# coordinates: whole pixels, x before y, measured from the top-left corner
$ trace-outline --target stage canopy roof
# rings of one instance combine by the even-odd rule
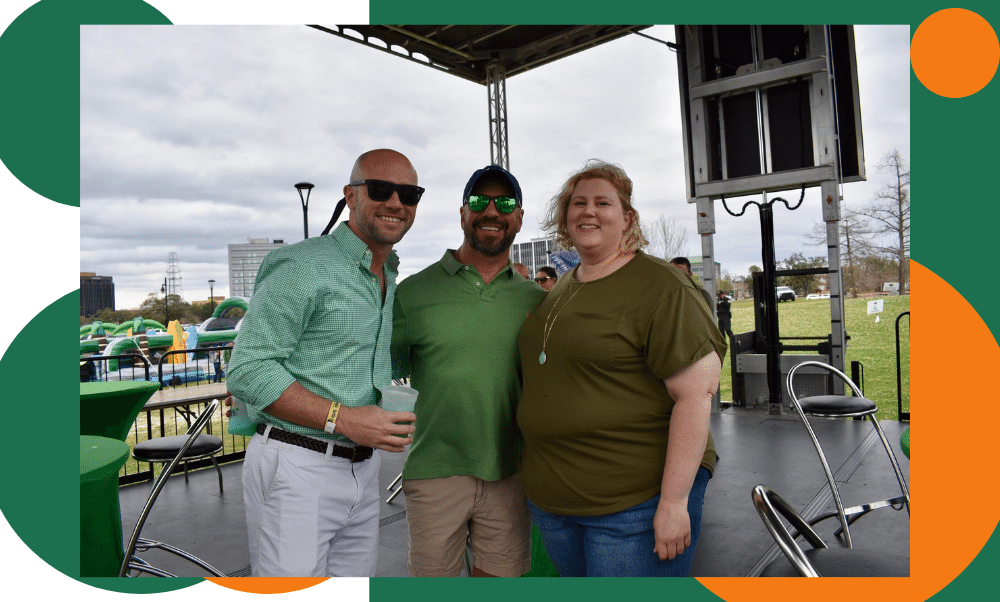
[[[649,25],[360,25],[310,25],[316,29],[402,57],[483,85],[487,85],[487,66],[495,61],[503,66],[507,78],[576,53],[650,27]]]

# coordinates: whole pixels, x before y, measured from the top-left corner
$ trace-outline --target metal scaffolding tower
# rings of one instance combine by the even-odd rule
[[[183,298],[182,278],[180,272],[178,255],[175,251],[168,254],[167,295],[175,295],[180,298]]]
[[[487,85],[489,118],[491,163],[509,170],[509,154],[507,128],[506,83],[505,69],[502,64],[495,62],[487,65]]]

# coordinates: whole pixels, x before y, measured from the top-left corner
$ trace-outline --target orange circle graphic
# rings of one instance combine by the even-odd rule
[[[911,65],[916,76],[925,87],[939,96],[951,98],[960,98],[972,95],[984,88],[994,76],[1000,63],[1000,45],[996,32],[987,21],[975,12],[959,8],[950,8],[938,11],[931,15],[920,24],[911,40]]]
[[[226,588],[247,593],[268,594],[276,594],[292,592],[306,589],[328,580],[324,578],[257,578],[227,577],[225,578],[207,578],[207,580]]]
[[[981,464],[968,459],[994,457],[994,438],[966,421],[943,418],[953,413],[980,387],[979,377],[993,373],[1000,358],[1000,347],[982,318],[954,288],[928,269],[911,260],[913,326],[911,333],[911,405],[915,421],[920,423],[918,448],[912,452],[910,488],[912,503],[910,542],[910,578],[837,578],[833,587],[829,579],[759,579],[699,578],[700,583],[727,602],[749,602],[763,598],[824,600],[881,599],[908,602],[924,601],[939,592],[962,572],[982,549],[996,527],[1000,513],[995,505],[977,506],[974,512],[959,509],[955,492],[968,488],[980,499],[996,499],[1000,493],[996,479],[984,478]]]

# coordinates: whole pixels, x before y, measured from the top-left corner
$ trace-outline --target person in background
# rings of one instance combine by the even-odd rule
[[[718,299],[716,310],[719,328],[724,340],[731,329],[731,304],[727,296],[720,290],[717,295]]]
[[[530,272],[525,264],[521,263],[513,263],[512,268],[524,278],[527,280],[531,280]]]
[[[222,359],[222,375],[224,380],[228,374],[229,364],[231,360],[234,344],[231,340],[230,342],[226,343],[221,353]]]
[[[396,423],[416,420],[412,412],[386,412],[379,407],[380,389],[391,386],[390,336],[399,260],[392,248],[411,227],[423,189],[409,160],[396,150],[378,149],[360,155],[343,190],[350,217],[328,234],[270,251],[258,271],[254,291],[233,350],[227,381],[229,392],[247,404],[249,419],[258,425],[248,444],[242,473],[252,576],[293,577],[374,576],[377,564],[380,497],[378,451],[403,452],[415,426]]]
[[[688,576],[700,531],[701,513],[706,488],[718,457],[708,428],[712,397],[718,385],[725,345],[694,283],[662,260],[642,253],[645,240],[632,199],[632,183],[620,166],[594,160],[568,179],[549,205],[544,226],[561,247],[578,251],[580,264],[563,275],[538,308],[526,319],[518,341],[525,386],[516,419],[525,439],[520,468],[533,520],[540,530],[547,553],[561,576]]]
[[[208,354],[208,361],[213,364],[214,372],[212,382],[216,383],[221,382],[221,377],[222,373],[220,353],[218,349],[213,347],[211,348]]]
[[[690,262],[686,257],[680,256],[670,260],[670,264],[684,272],[698,290],[708,306],[712,308],[713,304],[710,294],[694,281],[694,277],[691,268]]]
[[[392,351],[395,377],[409,376],[411,386],[419,392],[415,410],[419,423],[402,473],[409,537],[408,570],[412,576],[458,576],[462,570],[467,538],[472,542],[472,576],[521,576],[531,568],[531,526],[523,486],[517,472],[521,441],[514,418],[522,388],[516,342],[522,323],[545,296],[545,292],[513,271],[508,252],[523,220],[522,193],[515,176],[495,164],[475,172],[466,184],[459,213],[464,240],[457,250],[446,250],[440,260],[399,284],[394,311]]]
[[[542,266],[538,271],[534,280],[546,291],[550,291],[555,285],[558,279],[557,271],[552,266]]]

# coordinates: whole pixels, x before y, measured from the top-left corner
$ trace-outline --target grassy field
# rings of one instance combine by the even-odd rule
[[[897,316],[909,310],[910,296],[886,296],[845,300],[845,327],[849,338],[845,360],[846,372],[850,375],[850,362],[859,361],[863,366],[865,396],[878,404],[880,419],[897,418],[897,401],[895,323]],[[801,298],[795,301],[778,303],[779,331],[781,337],[827,336],[830,331],[830,308],[828,300],[806,300]],[[901,386],[904,413],[909,411],[909,353],[910,325],[908,316],[900,320]],[[737,334],[754,330],[753,300],[747,299],[732,303],[732,331]],[[721,383],[721,400],[726,401],[732,400],[731,358],[728,353],[724,362]],[[874,298],[884,299],[884,310],[882,314],[867,315],[867,302]]]

